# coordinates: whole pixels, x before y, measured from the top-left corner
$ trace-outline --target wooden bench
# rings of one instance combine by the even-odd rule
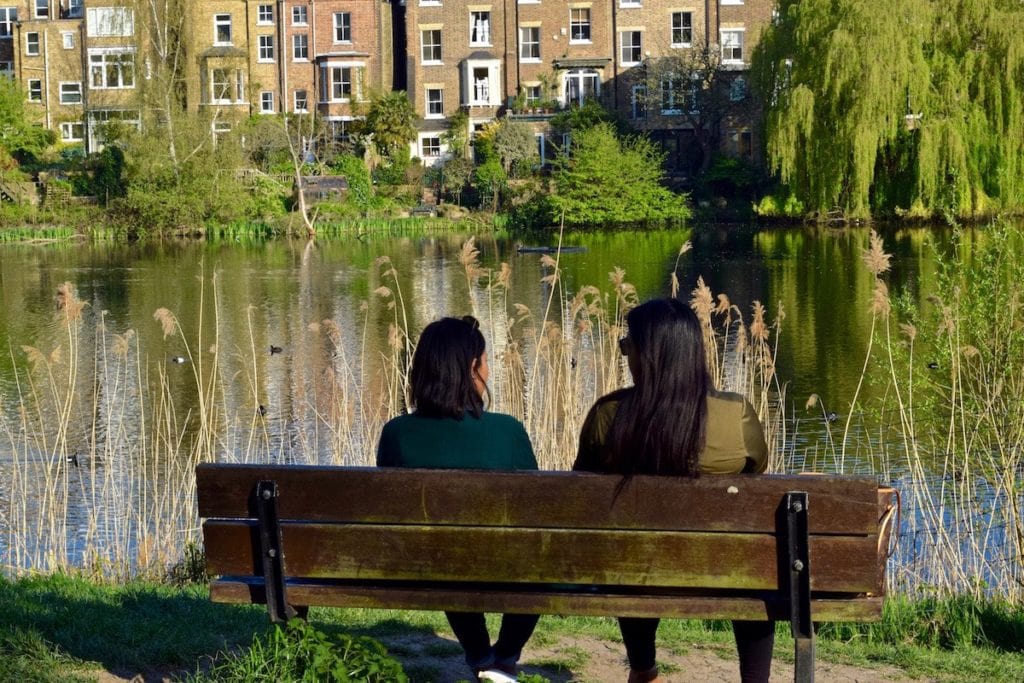
[[[813,680],[814,621],[868,621],[881,619],[893,494],[866,476],[708,476],[695,479],[637,476],[617,494],[619,476],[564,472],[515,472],[202,464],[195,470],[212,601],[234,603],[266,603],[272,620],[281,621],[295,614],[295,607],[316,606],[679,618],[789,620],[796,642],[796,680]]]

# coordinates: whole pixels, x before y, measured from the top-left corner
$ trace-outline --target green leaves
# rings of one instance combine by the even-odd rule
[[[566,225],[602,225],[618,223],[640,223],[652,221],[684,220],[690,216],[685,195],[676,194],[661,185],[663,153],[644,136],[618,138],[611,124],[604,122],[573,133],[571,153],[559,156],[554,174],[556,193],[552,200],[557,211],[564,212]]]
[[[370,638],[341,634],[329,636],[300,619],[292,619],[285,628],[278,627],[263,637],[255,637],[249,651],[230,655],[206,674],[198,674],[190,680],[194,683],[203,683],[219,681],[260,681],[271,680],[283,683],[407,683],[408,679],[400,664],[388,656],[382,644]]]
[[[995,0],[895,0],[882,12],[869,0],[783,0],[779,5],[780,20],[767,29],[754,57],[755,73],[767,106],[766,139],[769,164],[812,211],[825,212],[838,207],[848,215],[899,214],[917,205],[933,215],[976,216],[1024,204],[1024,90],[1024,7]]]

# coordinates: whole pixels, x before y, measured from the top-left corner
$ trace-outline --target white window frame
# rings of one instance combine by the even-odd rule
[[[647,117],[647,86],[644,84],[634,84],[631,88],[630,97],[630,118],[634,120],[645,120]]]
[[[336,44],[345,44],[352,43],[352,17],[351,12],[335,12],[332,17],[333,27],[333,42]]]
[[[260,112],[264,114],[272,114],[275,112],[274,97],[273,91],[260,91]]]
[[[534,106],[542,100],[543,96],[541,85],[538,83],[532,83],[524,86],[525,97],[527,105]]]
[[[26,56],[40,56],[40,32],[25,32],[25,52]]]
[[[18,21],[17,16],[17,7],[0,7],[0,39],[13,39],[13,32],[14,24]]]
[[[60,122],[61,142],[79,142],[84,139],[85,129],[85,124],[81,121]],[[78,134],[76,137],[76,128]]]
[[[736,6],[743,5],[745,0],[720,0],[720,4],[724,6],[730,6],[728,5]]]
[[[361,100],[360,83],[362,70],[365,66],[364,62],[344,61],[329,61],[321,66],[321,77],[322,89],[320,94],[322,103],[347,103]],[[347,82],[348,86],[348,93],[344,93],[344,86]],[[348,78],[346,81],[343,73],[348,70]],[[338,86],[342,88],[341,92],[337,92]]]
[[[272,34],[258,35],[258,62],[266,63],[275,61],[275,54],[274,37]]]
[[[619,32],[619,51],[620,65],[625,66],[634,66],[640,64],[643,59],[643,40],[642,31],[630,29],[632,30],[623,30]],[[627,36],[631,39],[628,47],[625,43]],[[629,53],[627,56],[627,49]]]
[[[292,61],[297,62],[309,62],[309,35],[306,33],[299,33],[292,36]],[[298,54],[301,51],[303,55]]]
[[[213,44],[216,46],[229,46],[233,45],[233,26],[232,15],[229,13],[218,13],[213,15]],[[222,40],[222,32],[226,32],[226,40]]]
[[[488,47],[492,45],[491,36],[491,16],[492,14],[490,10],[471,10],[469,20],[469,45],[472,47]]]
[[[463,68],[462,78],[463,88],[463,96],[462,103],[470,106],[481,107],[501,106],[501,61],[496,59],[467,59],[462,62]],[[482,72],[486,72],[486,76],[483,80],[476,78]]]
[[[291,18],[291,24],[294,26],[308,26],[308,5],[296,5],[292,7]]]
[[[257,8],[257,25],[273,25],[274,21],[274,6],[270,3],[266,3],[262,4],[259,4]]]
[[[134,48],[95,48],[89,50],[88,58],[89,74],[89,90],[114,90],[133,89],[135,85]],[[116,66],[117,84],[112,86],[108,84],[109,66]],[[98,72],[101,79],[98,85],[94,79]],[[125,64],[130,66],[129,70],[124,68]],[[125,78],[125,73],[129,74],[129,78]],[[130,57],[126,61],[125,56]]]
[[[570,44],[590,44],[592,41],[592,13],[590,7],[569,8],[570,17],[569,21],[570,27]],[[586,36],[582,37],[585,32]]]
[[[677,11],[671,13],[670,24],[670,47],[691,47],[693,36],[693,12],[687,11]],[[689,14],[689,26],[686,25],[683,20]],[[684,40],[676,41],[677,33],[679,38],[683,38]],[[687,32],[689,35],[689,40],[685,40]],[[679,23],[677,24],[677,18]]]
[[[68,0],[67,18],[82,18],[84,15],[84,0]]]
[[[59,84],[59,102],[63,105],[81,105],[83,102],[83,90],[81,81],[61,81]],[[71,94],[74,101],[68,101],[65,94]],[[72,88],[66,91],[66,86],[76,86]]]
[[[42,102],[43,100],[42,79],[28,79],[27,84],[26,93],[27,101],[32,102]]]
[[[86,131],[89,141],[90,150],[101,149],[105,144],[102,126],[112,121],[118,121],[126,125],[131,125],[137,130],[142,130],[140,114],[138,110],[126,109],[102,109],[86,112]]]
[[[442,140],[440,134],[431,132],[432,133],[423,133],[419,135],[418,144],[418,156],[423,160],[424,164],[429,165],[428,160],[435,163],[442,158],[444,153]],[[437,152],[430,155],[426,153],[428,149],[427,141],[435,141],[437,145],[433,144],[428,148]]]
[[[48,18],[50,14],[49,7],[49,0],[33,0],[32,4],[33,6],[33,18],[38,19],[43,19]]]
[[[63,49],[67,50],[74,49],[75,45],[74,42],[75,33],[68,31],[64,31],[66,32],[61,32],[62,44]]]
[[[308,113],[309,109],[309,100],[308,91],[304,89],[297,89],[293,94],[293,112],[298,113]],[[303,106],[299,106],[301,102]],[[300,99],[300,93],[302,96]]]
[[[130,8],[120,7],[88,7],[86,11],[86,37],[126,37],[134,35],[134,14]]]
[[[721,60],[723,65],[740,65],[745,63],[744,59],[745,37],[745,29],[741,28],[720,29]],[[740,55],[738,59],[734,56],[737,50]],[[727,45],[727,36],[731,37]]]
[[[570,69],[563,74],[563,104],[568,105],[574,102],[581,103],[590,96],[596,99],[600,97],[601,81],[601,75],[597,70],[586,68],[588,69]],[[592,95],[588,95],[588,90],[592,92]]]
[[[433,29],[422,29],[420,32],[420,37],[421,51],[420,49],[421,63],[424,65],[436,65],[443,64],[443,40],[442,29],[437,28]],[[437,42],[426,42],[427,34],[430,34],[430,39],[433,39],[436,32]],[[430,48],[430,59],[427,58],[427,49]],[[434,58],[435,47],[437,59]]]
[[[642,8],[642,0],[619,0],[619,7],[625,9],[638,8]]]
[[[425,89],[425,113],[424,118],[429,119],[440,119],[444,118],[444,88],[439,88],[429,87]],[[437,96],[435,100],[431,97],[435,92]],[[432,111],[432,107],[438,109],[438,111]]]
[[[541,60],[541,55],[540,26],[527,26],[525,27],[520,27],[520,62],[525,63],[539,63]]]
[[[677,116],[682,114],[685,100],[689,93],[684,87],[684,77],[673,74],[666,74],[662,79],[659,85],[660,92],[659,107],[660,114],[664,116]]]
[[[224,67],[217,67],[209,69],[209,103],[217,105],[222,105],[244,103],[244,73],[242,69],[232,69]],[[225,75],[223,80],[217,81],[214,76],[220,71]],[[226,97],[217,97],[219,85],[224,87],[222,93]]]

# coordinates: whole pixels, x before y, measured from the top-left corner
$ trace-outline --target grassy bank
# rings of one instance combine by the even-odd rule
[[[208,673],[213,657],[223,667],[225,650],[232,650],[251,669],[262,660],[269,660],[267,638],[256,651],[249,648],[254,636],[269,631],[263,608],[210,604],[203,585],[179,587],[156,583],[102,584],[60,575],[0,582],[0,680],[41,681],[95,680],[103,670],[127,678],[141,672],[169,674],[184,680],[201,668]],[[962,599],[953,601],[891,601],[881,624],[854,626],[823,626],[819,632],[819,660],[871,668],[886,666],[902,670],[907,677],[949,681],[1024,681],[1024,611],[1001,604]],[[367,636],[383,642],[414,683],[435,680],[438,672],[425,660],[458,657],[460,652],[441,613],[313,609],[309,623],[333,640]],[[532,680],[570,680],[582,668],[584,653],[571,647],[576,640],[596,639],[617,653],[621,647],[616,623],[608,619],[543,617],[524,658]],[[731,658],[732,638],[727,622],[666,621],[659,631],[659,649],[666,653],[706,648]],[[775,658],[783,662],[792,660],[792,643],[784,624],[779,624]],[[562,642],[561,656],[531,660],[530,646],[536,649]]]

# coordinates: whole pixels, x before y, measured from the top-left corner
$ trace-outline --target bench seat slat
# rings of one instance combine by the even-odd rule
[[[514,594],[498,590],[436,587],[408,589],[400,587],[352,586],[337,583],[292,581],[288,581],[288,595],[293,604],[353,608],[503,612],[593,616],[645,616],[667,618],[735,619],[758,620],[769,619],[788,620],[784,606],[763,598],[747,596],[719,597],[700,595],[647,595],[576,593],[524,589]],[[812,597],[812,608],[816,621],[875,621],[881,618],[883,598],[876,596]],[[211,582],[211,599],[218,602],[242,604],[266,602],[262,581],[231,577]]]
[[[341,521],[396,522],[459,525],[469,523],[511,527],[608,528],[663,530],[726,530],[744,532],[773,532],[776,507],[787,490],[808,491],[810,509],[809,522],[811,534],[870,534],[878,532],[877,482],[872,477],[758,476],[708,476],[685,481],[685,495],[681,495],[679,478],[638,476],[615,498],[619,477],[561,472],[487,472],[456,470],[390,470],[385,478],[377,468],[202,464],[197,467],[199,515],[205,518],[242,518],[255,516],[250,499],[255,480],[275,479],[281,492],[278,507],[280,518],[334,522]]]
[[[419,580],[537,583],[567,583],[634,586],[696,587],[730,589],[776,589],[778,585],[777,540],[773,534],[548,529],[360,524],[326,524],[281,522],[286,576],[340,579]],[[871,592],[877,589],[876,536],[812,536],[810,540],[811,590],[851,593]],[[258,534],[255,522],[208,519],[204,526],[209,571],[216,575],[258,574]]]

